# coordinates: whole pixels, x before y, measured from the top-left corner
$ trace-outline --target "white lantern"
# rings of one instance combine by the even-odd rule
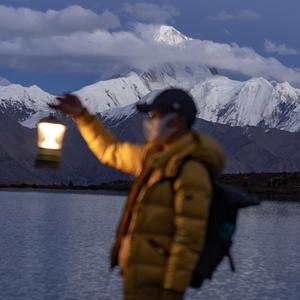
[[[37,157],[35,163],[36,167],[42,168],[60,169],[61,153],[63,143],[64,135],[66,131],[67,127],[62,123],[52,116],[39,120],[41,121],[37,124],[38,142],[37,140],[38,152]]]

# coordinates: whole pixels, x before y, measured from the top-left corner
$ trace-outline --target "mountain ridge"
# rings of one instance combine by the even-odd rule
[[[172,87],[182,88],[188,91],[193,95],[199,111],[198,117],[205,120],[233,126],[256,126],[266,128],[274,128],[294,132],[300,131],[300,90],[293,87],[287,82],[280,83],[262,78],[253,78],[243,81],[233,80],[225,76],[219,75],[218,71],[202,65],[190,65],[166,63],[151,68],[147,71],[132,70],[124,73],[125,75],[97,82],[73,92],[81,98],[85,106],[93,113],[98,113],[131,105],[140,100],[154,90],[161,90]],[[0,111],[11,110],[18,111],[21,116],[20,121],[25,126],[34,127],[39,117],[49,113],[47,103],[54,101],[55,97],[36,86],[26,87],[15,84],[10,84],[6,86],[0,86]],[[153,27],[146,37],[160,43],[164,43],[172,47],[178,47],[192,39],[170,26],[163,25]],[[109,113],[104,114],[109,118]],[[114,110],[113,116],[117,115]]]

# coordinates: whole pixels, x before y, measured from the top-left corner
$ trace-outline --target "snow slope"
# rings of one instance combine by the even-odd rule
[[[199,112],[198,117],[206,120],[233,126],[244,126],[248,125],[281,129],[292,131],[300,131],[300,90],[294,88],[286,82],[282,83],[270,82],[263,78],[254,78],[244,82],[234,81],[222,76],[215,76],[196,85],[191,89],[191,93],[196,100]]]
[[[142,73],[131,72],[127,76],[119,78],[101,81],[75,92],[83,101],[86,106],[93,112],[100,112],[112,108],[125,106],[136,102],[153,90],[159,89],[163,89],[174,86],[180,87],[189,90],[198,82],[212,76],[211,72],[207,67],[201,66],[193,66],[191,67],[178,65],[166,64]]]
[[[38,112],[42,112],[49,111],[47,103],[53,102],[54,96],[44,91],[35,85],[28,87],[24,87],[20,85],[16,84],[11,84],[6,86],[0,86],[0,110],[9,113],[13,113],[18,115],[21,120],[31,117],[31,115]]]

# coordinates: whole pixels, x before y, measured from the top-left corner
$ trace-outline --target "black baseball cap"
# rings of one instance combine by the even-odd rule
[[[197,114],[197,109],[194,101],[191,95],[187,92],[181,89],[171,88],[161,92],[153,99],[151,103],[138,103],[136,106],[137,110],[141,112],[146,113],[153,111],[157,111],[165,113],[169,113],[174,112],[185,117],[186,120],[189,125],[192,125],[194,121]]]

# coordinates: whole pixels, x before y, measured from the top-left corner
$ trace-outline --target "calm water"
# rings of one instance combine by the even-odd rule
[[[13,299],[35,300],[49,299],[53,300],[68,299],[121,299],[121,283],[116,272],[111,274],[108,268],[109,252],[114,232],[124,201],[122,196],[37,193],[0,192],[0,299],[8,300]],[[201,291],[189,291],[186,299],[234,299],[238,300],[245,299],[300,299],[300,203],[276,203],[268,202],[259,207],[245,210],[240,217],[234,252],[238,272],[232,276],[226,261],[219,269],[213,281],[206,284]]]

